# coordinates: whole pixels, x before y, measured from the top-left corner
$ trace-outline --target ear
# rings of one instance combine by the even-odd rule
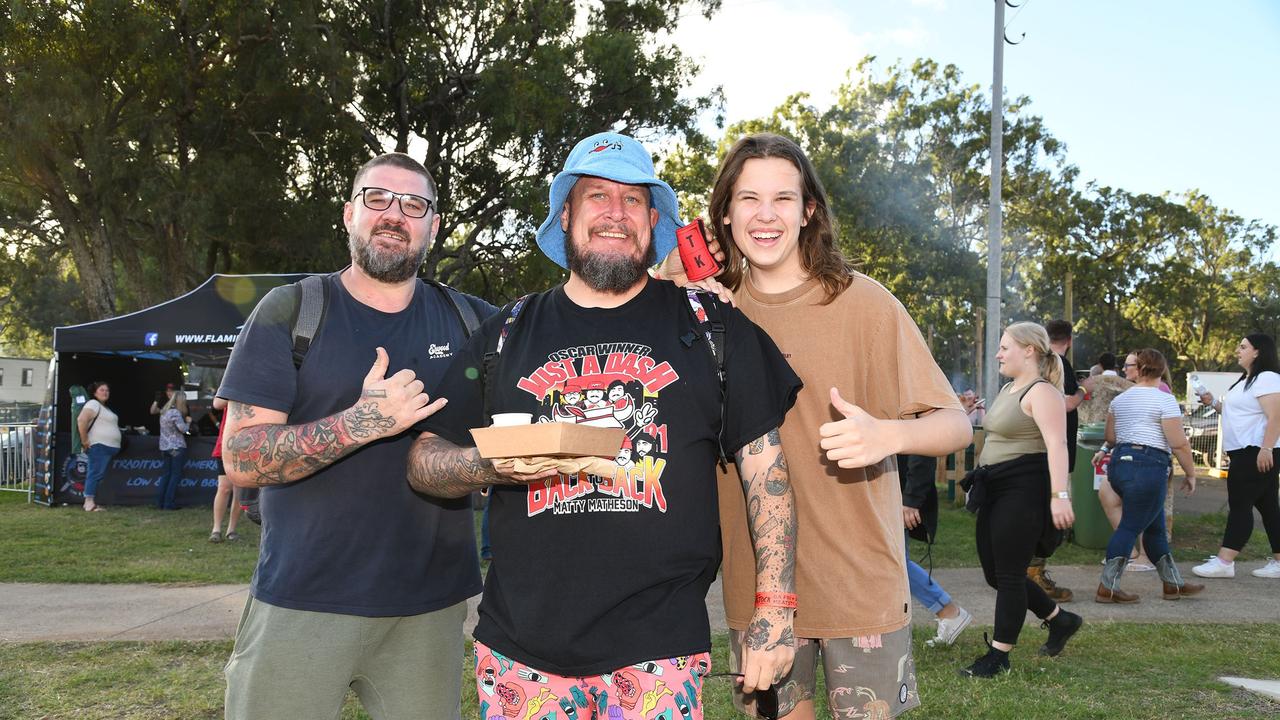
[[[355,208],[351,201],[347,201],[343,207],[343,222],[344,226],[349,233],[352,231],[352,221]]]
[[[567,201],[564,206],[560,217],[561,221],[562,230],[568,233],[569,227],[569,204]]]
[[[649,211],[650,213],[650,229],[655,228],[659,220],[660,216],[657,210],[651,207]]]
[[[806,205],[804,215],[801,222],[802,227],[806,226],[811,218],[816,209],[816,201],[810,200]]]
[[[437,213],[433,213],[433,217],[430,232],[428,237],[428,241],[434,241],[438,233],[441,221],[440,215]]]

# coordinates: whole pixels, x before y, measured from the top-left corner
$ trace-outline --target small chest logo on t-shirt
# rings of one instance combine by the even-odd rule
[[[451,343],[447,343],[442,345],[433,343],[429,345],[428,354],[430,359],[441,359],[450,357],[454,354],[451,348]]]
[[[667,511],[667,501],[662,484],[669,448],[667,423],[660,416],[660,392],[680,378],[670,363],[653,360],[650,347],[632,343],[609,343],[566,348],[549,354],[548,361],[517,382],[517,387],[539,399],[538,422],[558,422],[624,429],[626,435],[615,459],[616,469],[611,477],[585,474],[563,475],[528,485],[527,510],[530,517],[548,512],[558,515],[603,512]]]

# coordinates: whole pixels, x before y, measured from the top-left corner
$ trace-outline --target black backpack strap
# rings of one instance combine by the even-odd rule
[[[488,377],[496,377],[500,354],[523,310],[532,295],[528,294],[517,299],[505,309],[506,318],[499,331],[494,348],[485,353],[481,367],[480,384],[486,423],[493,413],[491,394],[488,390]]]
[[[424,283],[437,289],[446,297],[458,315],[464,330],[465,336],[469,338],[480,327],[480,320],[474,308],[464,294],[445,284],[434,280],[423,279]]]
[[[310,346],[323,322],[327,310],[329,291],[326,275],[310,275],[295,283],[299,289],[297,309],[291,326],[292,350],[293,362],[296,369],[301,367]]]
[[[726,331],[718,299],[711,293],[691,288],[686,288],[689,311],[696,328],[701,329],[704,338],[708,344],[709,351],[714,361],[720,390],[721,426],[717,439],[722,470],[730,459],[723,441],[723,434],[725,422],[726,379],[725,364],[725,341]],[[696,339],[696,334],[691,333],[680,338],[686,346],[691,346]]]

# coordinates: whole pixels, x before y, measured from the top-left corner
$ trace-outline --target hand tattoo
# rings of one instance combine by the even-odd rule
[[[387,398],[387,393],[385,389],[370,388],[363,391],[363,397],[380,398]]]

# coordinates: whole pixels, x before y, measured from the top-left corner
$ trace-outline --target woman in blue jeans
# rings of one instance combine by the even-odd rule
[[[1174,600],[1203,591],[1204,585],[1185,583],[1171,555],[1166,534],[1164,505],[1172,456],[1176,456],[1186,476],[1182,489],[1189,495],[1194,492],[1196,480],[1190,448],[1182,426],[1181,411],[1173,397],[1158,388],[1168,363],[1159,351],[1147,348],[1131,353],[1125,359],[1125,369],[1137,371],[1136,385],[1116,397],[1110,404],[1106,427],[1106,443],[1112,447],[1107,479],[1122,502],[1122,517],[1108,544],[1106,558],[1095,600],[1100,603],[1134,603],[1139,597],[1120,588],[1121,575],[1140,534],[1148,556],[1156,559],[1156,569],[1162,581],[1164,599]]]
[[[108,383],[96,380],[87,387],[91,398],[83,407],[77,419],[77,430],[80,436],[81,444],[88,456],[88,463],[84,493],[84,511],[99,511],[103,508],[96,503],[97,488],[113,458],[120,450],[122,438],[117,415],[106,406],[110,393]]]
[[[175,498],[187,455],[187,448],[185,434],[188,430],[190,421],[187,415],[187,405],[185,396],[177,386],[171,383],[166,386],[165,395],[158,395],[151,412],[160,414],[160,435],[159,446],[164,462],[164,468],[156,503],[159,509],[177,509]],[[165,404],[159,406],[163,398]]]

